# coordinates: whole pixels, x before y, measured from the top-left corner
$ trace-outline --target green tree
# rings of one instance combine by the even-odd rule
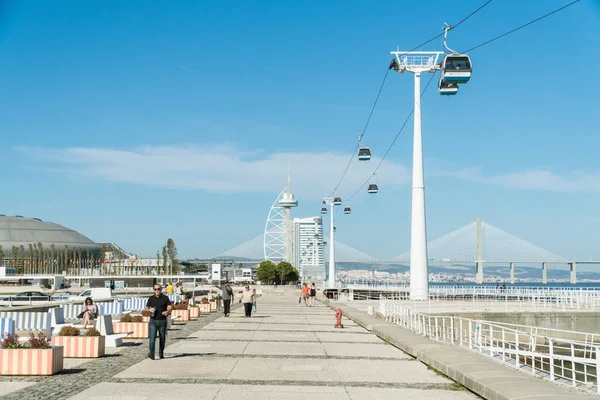
[[[0,266],[4,266],[5,265],[4,260],[4,254],[5,256],[4,251],[2,245],[0,245]]]
[[[277,264],[276,268],[278,277],[282,285],[291,282],[296,283],[299,277],[299,274],[296,268],[293,267],[290,263],[285,261],[281,261],[281,262]]]
[[[174,274],[175,272],[174,271],[177,267],[177,259],[176,261],[177,253],[177,249],[174,240],[170,237],[167,241],[167,250],[168,256],[170,263],[170,274]]]
[[[57,265],[55,257],[55,244],[51,244],[50,247],[51,271],[54,275],[55,271],[54,267]]]
[[[266,260],[259,264],[257,271],[257,279],[264,284],[270,284],[280,279],[279,278],[277,272],[277,266],[270,261]]]
[[[31,243],[28,244],[29,250],[29,263],[27,268],[25,268],[25,273],[34,273],[33,269],[34,259],[34,253],[33,244]]]
[[[46,269],[45,256],[45,250],[42,243],[38,241],[37,245],[39,258],[40,262],[39,263],[39,267],[40,273],[46,274],[47,273]]]
[[[162,268],[163,273],[166,274],[167,270],[168,255],[167,251],[167,247],[165,244],[162,249],[162,255],[163,259]],[[160,272],[160,269],[159,270]]]

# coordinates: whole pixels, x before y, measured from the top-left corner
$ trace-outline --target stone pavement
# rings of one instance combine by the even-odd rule
[[[165,360],[142,360],[123,370],[74,395],[70,399],[98,400],[115,398],[156,399],[168,397],[203,399],[228,399],[242,397],[246,399],[379,399],[390,398],[419,399],[442,398],[448,400],[476,399],[477,397],[449,379],[439,374],[347,319],[343,321],[345,328],[335,329],[334,313],[327,307],[319,303],[314,307],[299,306],[297,296],[259,297],[258,312],[251,318],[244,318],[242,308],[237,308],[229,318],[221,317],[167,347]]]

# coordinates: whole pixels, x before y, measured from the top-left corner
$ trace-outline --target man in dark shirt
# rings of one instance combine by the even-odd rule
[[[164,359],[164,350],[166,338],[166,318],[168,318],[172,310],[171,302],[168,297],[162,294],[162,288],[159,284],[153,286],[154,295],[150,296],[146,305],[146,310],[150,311],[149,332],[149,351],[148,358],[155,360],[155,342],[157,330],[159,334],[159,355],[160,359]]]

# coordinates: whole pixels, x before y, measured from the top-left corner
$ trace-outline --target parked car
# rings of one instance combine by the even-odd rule
[[[16,295],[11,296],[7,296],[0,298],[0,301],[25,302],[36,301],[49,301],[53,300],[53,296],[37,291],[26,291],[28,292],[23,292]]]
[[[76,300],[80,300],[82,303],[87,297],[91,297],[93,301],[102,300],[108,300],[112,298],[112,292],[110,288],[91,288],[83,291],[77,295],[68,297],[70,301]]]

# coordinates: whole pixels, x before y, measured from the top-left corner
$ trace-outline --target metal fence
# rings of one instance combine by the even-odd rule
[[[545,378],[555,382],[600,393],[598,382],[598,372],[600,368],[600,336],[594,334],[507,324],[449,316],[439,316],[422,314],[400,304],[385,300],[380,300],[379,311],[387,320],[428,338],[473,350],[526,373]],[[582,340],[573,340],[566,337],[578,337]]]

